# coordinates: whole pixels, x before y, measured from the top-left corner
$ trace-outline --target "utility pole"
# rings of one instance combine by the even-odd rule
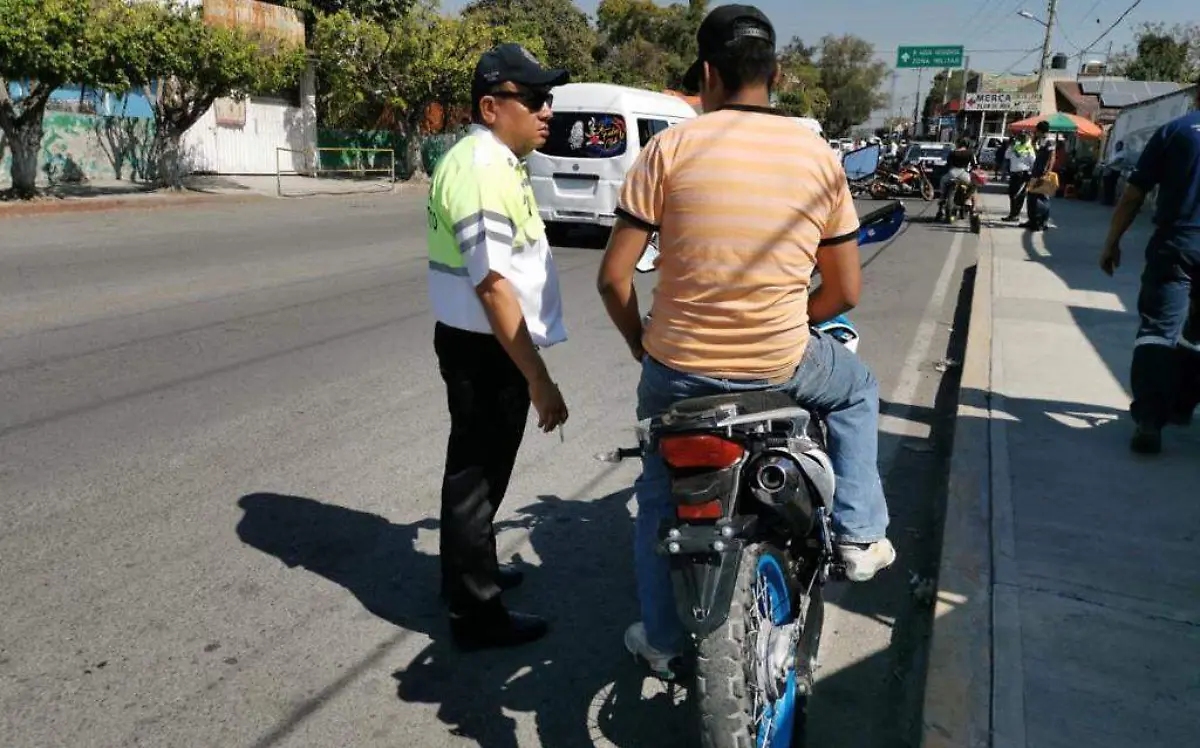
[[[970,69],[970,58],[968,54],[964,59],[959,112],[962,118],[962,133],[966,134],[968,125],[968,116],[965,109],[966,99]],[[958,132],[956,132],[956,137],[958,136]]]
[[[1042,86],[1046,71],[1049,65],[1052,41],[1053,29],[1056,17],[1057,0],[1049,0],[1047,18],[1045,25],[1046,31],[1043,45],[1037,85],[1037,91],[1039,98],[1042,96]]]
[[[913,129],[914,137],[919,136],[919,126],[921,122],[919,115],[919,108],[921,103],[920,96],[922,80],[923,68],[918,68],[918,77],[913,114]]]
[[[891,87],[890,104],[893,117],[898,117],[900,112],[896,96],[896,92],[898,76],[898,72],[893,69],[891,77]]]

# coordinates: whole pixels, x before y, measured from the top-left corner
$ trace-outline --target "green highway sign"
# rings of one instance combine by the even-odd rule
[[[897,61],[897,68],[957,68],[963,66],[964,46],[908,46],[898,48]]]

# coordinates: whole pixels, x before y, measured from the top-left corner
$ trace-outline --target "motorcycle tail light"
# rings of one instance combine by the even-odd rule
[[[709,468],[720,469],[727,468],[737,463],[744,454],[743,448],[738,444],[714,435],[706,434],[671,436],[662,438],[658,448],[668,465],[674,468]]]
[[[720,500],[713,500],[704,503],[691,505],[685,504],[679,504],[676,508],[676,513],[678,518],[688,520],[714,520],[723,517],[723,508]]]

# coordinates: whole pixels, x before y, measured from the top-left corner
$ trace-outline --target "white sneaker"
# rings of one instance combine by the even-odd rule
[[[671,665],[672,661],[679,657],[679,653],[660,651],[650,645],[647,639],[645,627],[642,622],[637,622],[628,627],[624,635],[624,643],[626,648],[634,657],[647,663],[655,676],[665,680],[672,680],[677,676]]]
[[[864,544],[843,543],[836,546],[837,551],[844,565],[847,579],[853,582],[864,582],[870,580],[880,571],[892,565],[897,557],[896,550],[889,540],[885,538],[874,543]]]

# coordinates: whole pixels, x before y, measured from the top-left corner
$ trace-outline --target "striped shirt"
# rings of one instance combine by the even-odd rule
[[[619,201],[618,215],[629,222],[660,231],[659,277],[643,347],[652,358],[679,371],[728,379],[778,379],[796,370],[809,339],[807,305],[818,246],[855,239],[859,224],[842,165],[829,144],[801,124],[768,110],[752,107],[729,107],[671,127],[654,137],[628,173]]]

